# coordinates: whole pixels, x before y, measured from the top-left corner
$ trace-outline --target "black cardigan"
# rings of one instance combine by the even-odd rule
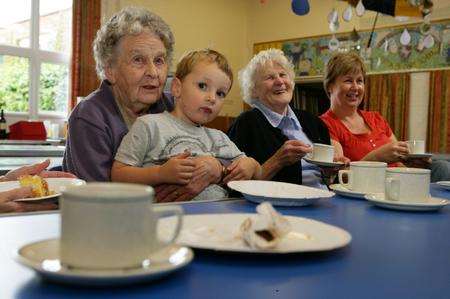
[[[242,151],[248,156],[252,157],[258,161],[261,165],[271,157],[288,139],[280,129],[273,127],[259,109],[253,108],[252,110],[241,113],[232,124],[228,132],[230,138],[238,147]],[[319,118],[305,111],[293,109],[294,112],[308,138],[314,143],[330,144],[330,139],[327,127]],[[283,167],[271,180],[298,184],[302,184],[300,161],[295,164]]]

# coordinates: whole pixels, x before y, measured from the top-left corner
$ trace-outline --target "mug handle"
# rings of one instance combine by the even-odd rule
[[[394,201],[398,201],[399,200],[400,182],[398,179],[392,178],[386,178],[385,184],[386,190],[386,199]]]
[[[160,247],[164,247],[169,245],[173,243],[178,236],[180,232],[182,226],[183,220],[183,210],[182,208],[178,206],[174,206],[158,207],[153,206],[153,212],[159,221],[160,218],[167,216],[175,216],[177,217],[177,221],[175,227],[172,237],[168,240],[167,241],[163,241],[158,238],[159,240]]]
[[[349,170],[339,170],[338,174],[338,178],[339,184],[348,189],[351,189],[351,176],[352,178],[351,171]],[[346,175],[347,175],[348,179],[348,183],[344,183],[343,180],[343,176]]]

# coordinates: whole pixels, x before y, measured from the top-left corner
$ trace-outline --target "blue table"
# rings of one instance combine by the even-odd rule
[[[335,196],[332,200],[324,200],[312,206],[279,209],[283,214],[307,217],[339,226],[349,231],[353,238],[349,246],[332,252],[278,256],[262,256],[238,254],[222,254],[205,251],[196,251],[193,263],[186,268],[163,279],[151,283],[120,288],[96,288],[70,287],[44,282],[30,270],[12,261],[12,252],[22,245],[36,240],[57,237],[59,233],[59,214],[50,214],[26,216],[0,217],[0,298],[209,298],[426,298],[450,298],[450,207],[446,207],[439,212],[425,213],[405,212],[381,209],[373,206],[366,201]],[[186,213],[211,213],[254,212],[255,205],[242,200],[235,201],[183,204]],[[432,195],[450,198],[450,192],[432,187]]]

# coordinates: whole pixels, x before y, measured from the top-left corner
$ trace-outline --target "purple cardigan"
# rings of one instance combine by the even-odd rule
[[[92,93],[75,107],[70,116],[68,124],[68,137],[63,162],[63,170],[74,174],[78,177],[87,181],[110,181],[111,168],[115,155],[123,137],[128,131],[124,120],[115,101],[108,81],[104,80],[98,89]],[[171,111],[174,105],[170,96],[163,94],[162,98],[150,107],[148,113],[159,113],[166,110]]]

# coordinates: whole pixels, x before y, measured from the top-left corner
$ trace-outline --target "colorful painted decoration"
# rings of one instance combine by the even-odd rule
[[[430,34],[428,34],[424,39],[423,43],[424,43],[425,48],[429,49],[433,47],[435,42],[435,41],[432,35]]]
[[[411,41],[411,35],[410,35],[408,30],[405,28],[402,33],[400,37],[400,43],[405,46],[407,46]]]
[[[344,11],[342,17],[345,20],[343,21],[349,22],[352,18],[352,7],[349,5]]]
[[[328,18],[328,23],[334,23],[338,21],[338,13],[336,9],[334,7],[333,9],[328,15],[327,20]]]
[[[359,17],[363,16],[365,12],[365,8],[362,2],[362,0],[359,0],[358,4],[357,5],[355,11],[356,9],[356,15]]]
[[[338,49],[339,47],[339,41],[334,34],[333,37],[329,40],[328,47],[331,51],[334,51]]]

